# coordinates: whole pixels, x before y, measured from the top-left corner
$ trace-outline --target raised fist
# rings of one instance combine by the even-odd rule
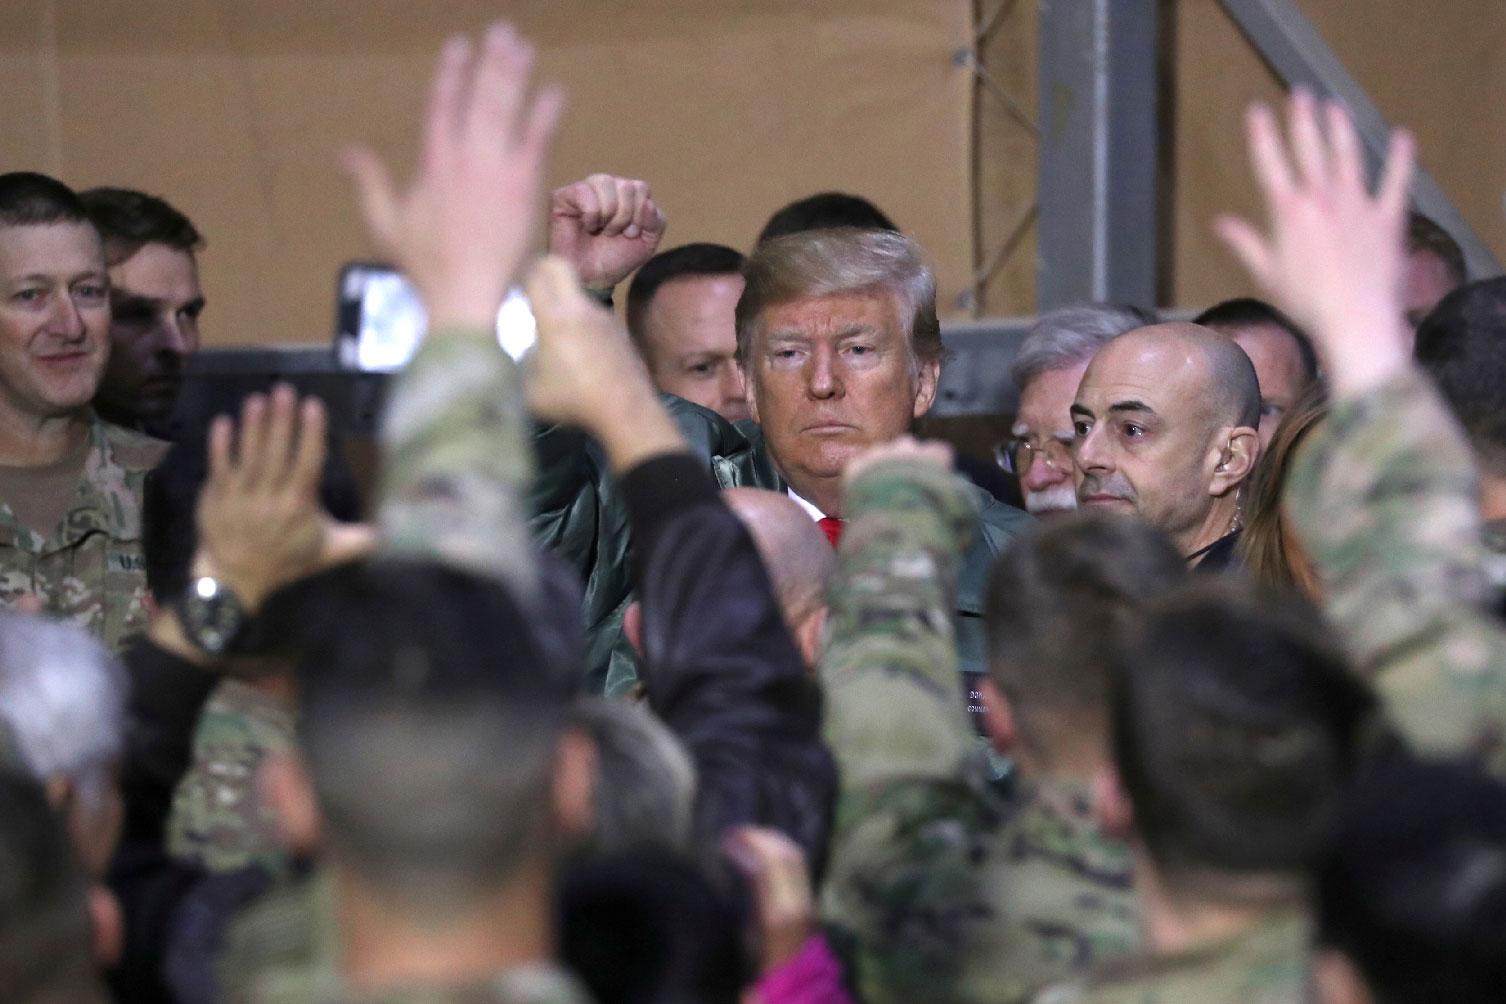
[[[595,174],[554,191],[550,200],[549,251],[573,265],[584,287],[608,291],[654,254],[666,228],[666,219],[653,200],[647,182],[604,174]]]

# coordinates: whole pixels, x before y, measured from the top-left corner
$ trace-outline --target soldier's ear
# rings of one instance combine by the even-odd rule
[[[118,899],[107,887],[97,884],[89,888],[87,898],[91,935],[91,950],[95,964],[102,970],[112,969],[118,964],[124,951],[125,937],[123,912]]]
[[[598,772],[597,749],[585,730],[570,727],[562,733],[556,747],[551,791],[554,818],[559,833],[571,840],[582,840],[590,834],[595,825],[596,788]]]
[[[1010,755],[1014,750],[1017,740],[1017,733],[1012,708],[1008,700],[995,684],[991,678],[985,677],[979,686],[979,692],[982,698],[983,716],[991,744],[995,750],[1004,755]]]
[[[1134,823],[1133,807],[1114,768],[1106,764],[1094,774],[1092,782],[1094,816],[1106,833],[1125,841],[1132,835]]]
[[[274,752],[267,754],[258,770],[257,784],[263,801],[272,808],[279,837],[284,847],[296,855],[308,855],[317,850],[320,842],[321,820],[314,789],[300,756],[294,752]]]
[[[635,600],[628,605],[624,612],[623,625],[623,632],[628,641],[630,646],[639,659],[643,659],[643,650],[641,640],[641,607],[639,602]]]
[[[1372,1004],[1374,999],[1363,976],[1346,955],[1335,949],[1323,949],[1316,953],[1314,960],[1314,982],[1318,991],[1318,999],[1324,1004]]]
[[[824,639],[828,613],[828,608],[825,603],[821,603],[810,611],[795,629],[795,640],[809,672],[815,673]]]

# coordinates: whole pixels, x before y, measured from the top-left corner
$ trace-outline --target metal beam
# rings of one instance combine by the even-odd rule
[[[1039,101],[1040,105],[1038,309],[1042,311],[1076,302],[1104,300],[1154,306],[1157,289],[1158,171],[1157,0],[1041,0],[1039,20]]]
[[[1348,110],[1362,139],[1372,178],[1376,176],[1388,145],[1391,127],[1360,84],[1350,74],[1294,0],[1220,0],[1223,7],[1274,72],[1289,86],[1304,85],[1320,96],[1337,98]],[[1476,233],[1430,174],[1419,167],[1414,175],[1412,198],[1418,210],[1442,226],[1462,247],[1471,277],[1478,279],[1498,275],[1503,271],[1494,253]]]

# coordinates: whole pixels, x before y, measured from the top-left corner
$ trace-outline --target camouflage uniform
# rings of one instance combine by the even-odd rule
[[[1258,921],[1253,927],[1231,938],[1174,955],[1151,958],[1108,967],[1084,983],[1050,988],[1036,998],[1037,1004],[1233,1004],[1305,1004],[1313,999],[1310,948],[1312,933],[1302,913],[1282,911]]]
[[[1105,837],[1091,822],[1087,790],[1067,782],[1041,781],[1025,785],[1023,806],[1007,819],[985,785],[983,765],[955,690],[954,599],[960,556],[975,522],[966,490],[950,472],[887,462],[854,481],[845,500],[848,522],[830,595],[829,636],[819,668],[827,696],[826,736],[840,764],[842,787],[836,811],[833,851],[820,907],[860,996],[867,1001],[1017,1001],[1027,999],[1044,984],[1135,949],[1137,940],[1128,848]]]
[[[230,923],[218,961],[217,972],[222,999],[233,1004],[307,1000],[312,986],[327,986],[337,979],[339,946],[333,878],[327,871],[316,871],[311,877],[286,884],[249,906]]]
[[[293,714],[281,701],[243,681],[227,680],[219,684],[202,711],[194,733],[192,763],[175,792],[167,830],[168,850],[174,857],[217,873],[235,871],[255,863],[276,873],[286,869],[288,858],[280,843],[275,816],[258,791],[258,768],[269,753],[289,752],[295,747]]]
[[[499,347],[492,329],[433,331],[391,387],[383,420],[383,465],[378,512],[381,553],[407,557],[433,558],[474,573],[494,575],[525,595],[538,589],[537,561],[526,518],[525,498],[535,467],[518,368]],[[339,952],[333,886],[328,874],[281,887],[233,920],[218,969],[225,1000],[233,1002],[297,1002],[356,999],[342,996],[337,967]],[[473,988],[467,995],[397,996],[390,1000],[567,1002],[585,999],[565,982],[543,985],[536,991],[510,986],[505,979],[494,986]],[[249,819],[224,814],[221,821],[240,826],[242,835],[228,834],[237,847],[249,842],[257,827]],[[207,778],[197,804],[209,807],[213,779]]]
[[[1327,614],[1344,636],[1352,659],[1377,688],[1391,718],[1415,747],[1430,754],[1476,754],[1499,776],[1506,776],[1506,633],[1483,608],[1493,598],[1487,577],[1472,452],[1431,384],[1419,373],[1408,373],[1359,398],[1336,403],[1328,420],[1313,431],[1295,459],[1285,497],[1295,525],[1323,579]]]
[[[45,537],[19,521],[9,506],[0,499],[0,604],[8,606],[25,594],[36,594],[49,614],[65,618],[87,630],[117,653],[132,636],[145,629],[147,619],[145,565],[141,541],[141,498],[145,475],[160,460],[167,444],[104,422],[90,414],[88,455],[73,505],[52,533]]]
[[[379,518],[382,551],[399,556],[435,557],[469,571],[499,576],[523,597],[535,593],[538,574],[523,501],[535,468],[517,365],[498,347],[494,331],[475,329],[431,333],[395,381],[386,405],[382,434],[384,451]]]

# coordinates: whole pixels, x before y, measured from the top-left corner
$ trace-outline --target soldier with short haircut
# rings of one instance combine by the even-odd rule
[[[47,613],[71,619],[116,649],[145,625],[147,611],[139,500],[145,475],[161,455],[162,444],[102,421],[89,407],[109,356],[109,282],[101,240],[77,196],[62,183],[37,173],[17,172],[0,176],[0,604],[12,605],[25,596],[36,596]]]
[[[822,913],[845,950],[855,985],[865,1000],[1023,1001],[1049,983],[1135,952],[1140,943],[1129,846],[1104,828],[1093,789],[1101,785],[1108,761],[1108,659],[1145,604],[1186,577],[1183,561],[1169,542],[1145,526],[1108,514],[1079,515],[1028,536],[1005,551],[993,570],[986,603],[990,675],[984,696],[994,741],[1017,757],[1023,779],[1018,807],[1002,808],[987,791],[966,721],[951,700],[948,685],[958,657],[946,616],[971,515],[965,486],[945,469],[945,456],[903,453],[856,463],[845,501],[852,519],[831,593],[830,635],[820,670],[827,693],[827,737],[843,771],[836,830]]]
[[[88,881],[77,860],[65,830],[37,781],[7,766],[0,770],[0,874],[6,876],[0,887],[0,998],[19,1004],[50,1004],[63,1001],[96,1004],[109,1000],[96,971],[92,945]]]
[[[999,869],[1008,879],[1001,912],[1016,926],[1017,935],[1006,940],[1012,966],[1037,987],[1110,959],[1128,956],[1140,950],[1139,909],[1134,892],[1132,856],[1119,820],[1106,821],[1095,791],[1112,773],[1109,749],[1109,668],[1120,644],[1140,624],[1146,605],[1184,581],[1185,565],[1168,539],[1137,521],[1108,514],[1083,514],[1054,525],[1006,550],[991,575],[986,618],[990,644],[990,678],[984,689],[985,712],[994,741],[1014,757],[1020,776],[1019,808],[1001,833]]]
[[[1117,658],[1113,676],[1113,750],[1126,819],[1132,819],[1137,888],[1140,893],[1148,958],[1102,968],[1085,982],[1043,994],[1042,1001],[1120,1002],[1193,1000],[1214,1004],[1252,1001],[1298,1004],[1309,1000],[1311,924],[1307,909],[1308,878],[1322,851],[1340,792],[1364,757],[1379,748],[1378,702],[1332,645],[1318,616],[1303,605],[1223,582],[1188,586],[1159,603],[1140,635]]]
[[[1373,768],[1345,795],[1335,836],[1319,870],[1317,885],[1320,1001],[1324,1004],[1485,1004],[1499,1000],[1506,983],[1506,926],[1499,922],[1506,908],[1506,786],[1467,766],[1447,761],[1428,762],[1399,757]]]
[[[198,321],[206,303],[198,275],[196,255],[205,241],[188,217],[161,198],[128,189],[101,187],[82,192],[79,197],[102,237],[111,281],[111,353],[94,404],[108,421],[165,438],[189,358],[200,349]]]

